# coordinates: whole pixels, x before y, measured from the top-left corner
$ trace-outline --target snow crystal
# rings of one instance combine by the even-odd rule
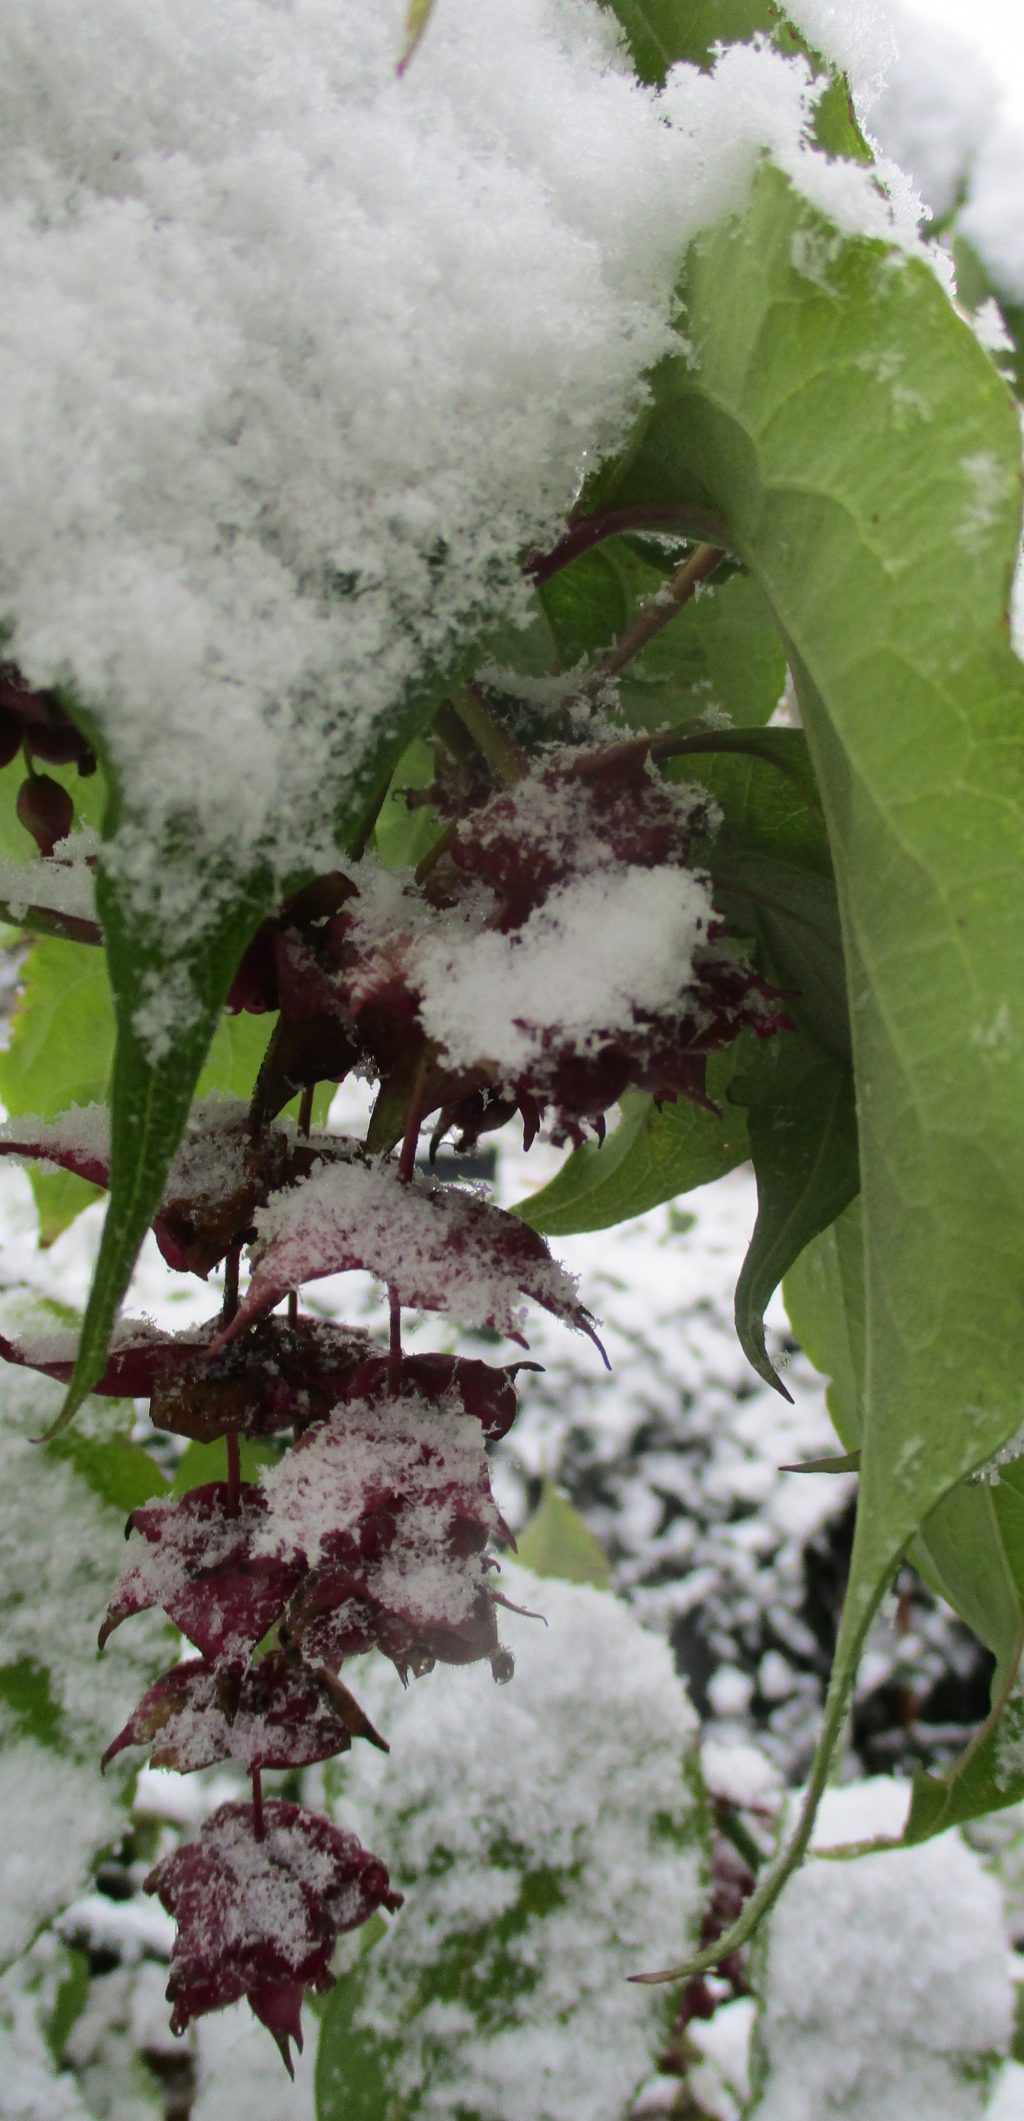
[[[970,198],[958,224],[962,233],[976,246],[997,285],[1015,302],[1024,301],[1024,136],[1005,122],[990,124],[975,163]]]
[[[871,111],[870,128],[886,153],[911,174],[930,210],[938,217],[949,212],[966,184],[976,156],[991,129],[999,87],[973,45],[933,19],[927,20],[897,4],[890,6],[898,49],[884,92]]]
[[[38,1705],[37,1728],[50,1735],[50,1746],[36,1741],[28,1708],[23,1729],[16,1689],[0,1707],[0,1813],[6,1826],[0,1857],[0,1956],[24,1948],[40,1922],[51,1917],[76,1889],[98,1846],[122,1831],[121,1777],[98,1778],[96,1760],[166,1656],[166,1634],[158,1622],[144,1622],[132,1642],[97,1664],[96,1633],[123,1550],[123,1516],[102,1504],[68,1463],[33,1441],[53,1418],[62,1394],[48,1380],[7,1371],[0,1434],[0,1491],[5,1497],[0,1533],[0,1664]],[[93,1401],[98,1433],[116,1433],[117,1410]]]
[[[785,12],[806,37],[809,43],[847,75],[859,109],[868,109],[880,93],[894,63],[897,50],[889,9],[877,0],[786,0]]]
[[[30,906],[81,919],[96,921],[96,909],[92,867],[100,848],[98,836],[89,827],[62,840],[60,857],[24,862],[0,861],[0,899],[14,921],[22,919]]]
[[[786,1887],[768,1929],[759,2033],[769,2077],[754,2111],[760,2121],[823,2121],[832,2113],[856,2121],[905,2121],[910,2113],[928,2114],[929,2121],[975,2121],[986,2105],[985,2062],[1006,2052],[1012,2014],[999,1888],[955,1831],[919,1847],[842,1862],[810,1862]],[[825,1793],[814,1840],[820,1846],[900,1832],[909,1797],[909,1785],[882,1778]]]
[[[438,941],[426,946],[416,964],[422,991],[421,1016],[429,1035],[445,1048],[455,1065],[473,1065],[482,1055],[513,1076],[538,1061],[551,1037],[587,1053],[618,1030],[636,1027],[638,1012],[665,1013],[684,998],[696,947],[706,938],[712,900],[705,880],[690,870],[666,867],[658,870],[606,866],[604,872],[583,876],[555,889],[520,929],[505,937],[492,931],[477,935],[453,950]]]
[[[358,1670],[357,1692],[392,1746],[384,1771],[352,1754],[343,1762],[344,1817],[383,1858],[408,1901],[370,1957],[360,2021],[386,2038],[404,2026],[395,2089],[427,2118],[472,2112],[492,2121],[619,2121],[649,2071],[667,2015],[665,1994],[628,1985],[625,1975],[686,1949],[702,1900],[697,1826],[683,1765],[696,1725],[666,1648],[643,1632],[607,1594],[509,1569],[505,1586],[515,1601],[546,1613],[548,1628],[505,1615],[518,1660],[515,1683],[499,1691],[480,1670],[445,1670],[403,1695],[398,1678],[377,1662]],[[441,2011],[429,2002],[434,1968],[455,1966],[468,1953],[462,1999]]]
[[[715,215],[740,209],[747,184],[765,148],[798,189],[845,234],[867,233],[911,251],[918,248],[919,203],[889,170],[822,156],[810,143],[810,127],[820,86],[804,59],[789,60],[761,45],[735,44],[724,50],[712,75],[696,74],[693,68],[681,64],[670,71],[663,100],[678,129],[687,135],[696,169],[703,165],[714,182]],[[879,191],[879,177],[886,183],[890,197]]]
[[[9,0],[0,23],[0,235],[5,293],[0,345],[0,586],[18,660],[34,684],[70,676],[97,712],[128,798],[112,861],[182,936],[209,916],[214,900],[162,857],[158,826],[184,814],[246,866],[270,838],[283,876],[318,846],[331,778],[343,778],[426,662],[449,654],[457,632],[523,607],[517,553],[551,536],[573,498],[583,463],[618,442],[640,402],[639,377],[667,345],[674,279],[688,238],[739,203],[763,147],[840,226],[913,242],[865,170],[817,155],[805,142],[815,91],[806,64],[745,45],[725,50],[712,75],[677,66],[662,97],[629,78],[608,16],[581,0],[445,0],[406,78],[394,78],[404,12],[398,0],[296,0],[287,8],[256,0]],[[816,5],[815,35],[858,66],[860,46]],[[168,1031],[152,1000],[144,1020],[158,1044]]]
[[[480,1557],[449,1552],[448,1539],[460,1506],[471,1497],[477,1522],[497,1532],[500,1521],[489,1492],[486,1457],[479,1421],[420,1400],[413,1393],[378,1408],[348,1403],[273,1468],[261,1469],[260,1480],[270,1508],[253,1542],[252,1553],[288,1559],[304,1556],[311,1568],[332,1557],[321,1550],[343,1534],[358,1536],[364,1515],[390,1491],[412,1497],[398,1515],[394,1537],[380,1561],[364,1564],[366,1595],[415,1616],[417,1623],[444,1622],[455,1626],[469,1617],[484,1574]]]

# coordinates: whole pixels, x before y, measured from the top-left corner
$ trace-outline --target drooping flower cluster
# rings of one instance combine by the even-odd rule
[[[537,770],[456,822],[444,853],[421,884],[365,865],[356,874],[337,874],[301,894],[261,930],[243,961],[230,1001],[236,1009],[281,1011],[260,1089],[269,1114],[312,1079],[338,1078],[359,1062],[382,1079],[381,1135],[394,1111],[393,1139],[414,1089],[420,1116],[439,1112],[436,1138],[458,1126],[464,1146],[520,1111],[528,1146],[550,1109],[556,1138],[580,1141],[588,1122],[603,1136],[605,1114],[627,1087],[705,1102],[705,1060],[748,1025],[767,1037],[786,1023],[778,1002],[726,939],[713,910],[706,878],[689,866],[692,838],[715,829],[715,807],[699,789],[662,780],[643,742],[554,750]]]
[[[628,1085],[703,1102],[705,1057],[747,1025],[767,1036],[785,1019],[714,917],[707,878],[690,866],[691,839],[715,825],[702,791],[660,780],[642,743],[549,751],[539,768],[497,794],[476,773],[454,790],[452,821],[423,875],[386,871],[371,857],[310,884],[261,930],[237,971],[232,1006],[279,1013],[250,1106],[211,1099],[192,1113],[152,1226],[167,1265],[205,1278],[223,1261],[226,1293],[220,1315],[181,1335],[129,1324],[116,1333],[98,1392],[148,1398],[156,1427],[207,1445],[224,1440],[227,1475],[133,1510],[127,1556],[99,1640],[143,1610],[161,1608],[195,1652],[150,1686],[104,1758],[144,1745],[155,1763],[187,1772],[232,1759],[252,1776],[252,1804],[228,1804],[149,1880],[179,1924],[169,1991],[175,2028],[244,1994],[290,2058],[304,1985],[328,1986],[335,1939],[378,1907],[398,1907],[383,1863],[321,1818],[262,1794],[263,1772],[306,1768],[364,1741],[387,1748],[342,1677],[346,1660],[376,1648],[407,1682],[436,1666],[487,1662],[496,1681],[511,1679],[514,1661],[499,1636],[498,1546],[515,1546],[491,1495],[486,1447],[515,1421],[517,1368],[443,1355],[406,1356],[401,1343],[402,1306],[437,1312],[526,1345],[524,1298],[600,1344],[572,1280],[525,1221],[414,1168],[420,1127],[429,1113],[470,1140],[518,1107],[529,1141],[549,1109],[557,1135],[579,1139]],[[91,1106],[52,1122],[23,1118],[0,1129],[0,1154],[46,1161],[103,1185],[110,1171],[107,1114]],[[392,1336],[386,1351],[359,1331],[297,1314],[302,1284],[355,1269],[371,1272],[389,1291]],[[359,1065],[377,1075],[380,1091],[365,1143],[308,1130],[312,1085]],[[0,1356],[66,1381],[74,1364],[73,1335],[51,1330],[41,1342],[0,1341]],[[273,1438],[281,1455],[253,1480],[241,1478],[241,1442]],[[300,1124],[277,1117],[297,1089],[305,1094]],[[251,1278],[239,1292],[239,1254],[249,1247]],[[20,691],[8,711],[35,727]]]

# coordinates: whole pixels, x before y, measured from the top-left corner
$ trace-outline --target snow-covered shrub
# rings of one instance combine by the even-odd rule
[[[637,1951],[669,1958],[695,1939],[706,1888],[705,1819],[695,1747],[696,1723],[665,1648],[605,1593],[509,1567],[502,1578],[511,1598],[544,1619],[507,1618],[518,1661],[516,1686],[495,1692],[477,1671],[442,1674],[434,1688],[406,1692],[382,1664],[360,1675],[362,1698],[392,1746],[387,1763],[362,1752],[343,1768],[341,1812],[407,1882],[408,1902],[331,1998],[320,2050],[321,2113],[341,2121],[386,2110],[427,2115],[482,2114],[490,2121],[620,2121],[649,2071],[670,2016],[664,1992],[628,1983]]]

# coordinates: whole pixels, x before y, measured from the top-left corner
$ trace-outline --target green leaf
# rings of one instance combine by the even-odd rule
[[[830,1381],[825,1395],[828,1412],[837,1433],[849,1452],[859,1451],[863,1430],[862,1406],[865,1330],[864,1303],[863,1234],[860,1201],[856,1200],[806,1248],[788,1270],[783,1281],[783,1300],[796,1337],[815,1368]]]
[[[954,237],[953,250],[956,277],[957,299],[966,311],[973,314],[988,300],[995,300],[1013,345],[996,356],[998,367],[1009,371],[1018,397],[1024,395],[1024,306],[995,282],[979,254],[967,239],[958,234]]]
[[[399,759],[375,827],[374,845],[385,867],[415,867],[427,852],[437,835],[439,827],[436,809],[430,805],[409,809],[403,798],[404,789],[429,787],[434,778],[434,761],[431,747],[423,737],[417,737]]]
[[[116,1021],[106,958],[101,950],[70,942],[46,939],[34,942],[24,962],[10,1045],[0,1055],[0,1097],[12,1117],[29,1112],[51,1119],[76,1104],[106,1101],[116,1041]],[[201,1097],[217,1092],[243,1100],[249,1099],[276,1017],[243,1015],[221,1016],[195,1091]],[[33,1166],[29,1175],[39,1215],[41,1245],[48,1246],[91,1203],[104,1197],[101,1190],[67,1173],[43,1173]],[[333,1095],[333,1085],[322,1085],[314,1099],[313,1124],[323,1124]]]
[[[57,1438],[45,1448],[70,1462],[92,1492],[124,1517],[151,1498],[168,1492],[169,1483],[155,1462],[143,1448],[123,1436],[101,1441],[77,1432]]]
[[[169,1491],[176,1496],[212,1481],[226,1481],[228,1477],[227,1453],[224,1438],[208,1444],[190,1442],[177,1464]],[[252,1441],[242,1438],[239,1445],[240,1472],[243,1481],[257,1481],[260,1466],[277,1464],[281,1454],[280,1447],[271,1441]]]
[[[783,1032],[764,1049],[753,1069],[736,1079],[729,1089],[730,1100],[746,1108],[749,1140],[758,1189],[758,1217],[736,1288],[735,1315],[738,1336],[749,1361],[763,1378],[789,1397],[766,1353],[763,1315],[774,1291],[813,1237],[830,1225],[856,1195],[859,1187],[857,1129],[852,1072],[847,1063],[833,1059],[808,1039]]]
[[[918,1770],[904,1840],[914,1843],[987,1811],[1019,1801],[1024,1794],[1024,1718],[1020,1696],[1012,1691],[1024,1638],[1024,1466],[1014,1463],[1000,1469],[997,1486],[977,1481],[956,1486],[928,1517],[907,1553],[929,1584],[991,1648],[996,1658],[990,1719],[968,1750],[939,1777]],[[827,1405],[843,1441],[861,1434],[865,1335],[863,1253],[860,1203],[855,1201],[834,1226],[810,1245],[785,1280],[784,1297],[794,1331],[817,1368],[831,1378]]]
[[[48,1668],[29,1655],[22,1655],[0,1666],[0,1703],[8,1713],[7,1718],[19,1735],[31,1738],[46,1749],[60,1752],[66,1750],[63,1713],[51,1690],[51,1676]]]
[[[814,138],[831,155],[842,155],[868,162],[872,155],[858,126],[845,80],[799,32],[773,0],[687,0],[685,5],[679,0],[601,0],[622,24],[639,79],[660,87],[670,66],[682,60],[710,70],[717,46],[766,36],[785,54],[808,53],[816,76],[830,79],[815,113]]]
[[[517,1543],[519,1563],[539,1577],[554,1577],[576,1583],[589,1583],[602,1590],[608,1589],[611,1581],[610,1565],[602,1548],[572,1504],[560,1494],[550,1481],[545,1481],[540,1505]]]
[[[844,240],[767,165],[756,175],[747,212],[695,243],[682,290],[690,355],[658,370],[643,435],[583,499],[588,512],[656,502],[723,512],[732,546],[762,586],[788,648],[835,862],[853,1035],[865,1235],[867,1350],[860,1503],[849,1585],[823,1735],[800,1828],[787,1854],[759,1886],[741,1926],[747,1934],[803,1850],[866,1630],[899,1555],[944,1495],[1007,1440],[1024,1418],[1024,1289],[1019,1263],[1019,1203],[1024,1191],[1023,939],[1013,886],[1024,838],[1024,672],[1010,650],[1006,609],[1020,531],[1019,435],[1013,398],[926,265],[866,238]]]
[[[401,2052],[401,2039],[383,2039],[353,2023],[365,1993],[367,1970],[364,1955],[358,1964],[338,1981],[327,2002],[320,2029],[314,2084],[317,2121],[405,2121],[408,2108],[394,2093],[393,2067]]]
[[[636,730],[658,729],[706,717],[715,725],[722,717],[747,727],[766,722],[777,706],[786,680],[785,655],[766,600],[755,581],[740,571],[707,584],[624,671],[618,687],[623,718]]]
[[[709,1096],[722,1107],[720,1118],[682,1098],[658,1111],[651,1097],[628,1091],[621,1100],[621,1121],[600,1147],[592,1143],[573,1151],[552,1181],[512,1211],[545,1235],[562,1236],[582,1231],[607,1228],[719,1178],[745,1160],[750,1153],[745,1116],[724,1099],[735,1070],[749,1062],[753,1040],[747,1035],[709,1061],[707,1077]]]
[[[117,1040],[112,1081],[110,1200],[72,1380],[54,1435],[67,1424],[103,1371],[110,1335],[143,1238],[159,1206],[166,1176],[185,1124],[195,1089],[241,955],[270,906],[270,878],[259,873],[236,885],[222,877],[208,879],[210,895],[218,894],[225,908],[192,948],[168,957],[168,939],[130,889],[101,868],[96,894],[105,938],[117,1023]]]
[[[799,730],[735,730],[693,739],[695,749],[671,760],[668,768],[671,779],[697,778],[722,807],[722,822],[714,837],[697,846],[696,858],[712,875],[716,908],[727,918],[733,931],[757,942],[759,970],[786,993],[787,1013],[828,1053],[842,1062],[851,1059],[851,1044],[841,923],[827,835],[818,791],[805,738]],[[704,742],[717,748],[705,759],[696,747]]]
[[[101,950],[67,942],[47,939],[34,942],[24,961],[10,1044],[0,1055],[0,1097],[12,1117],[28,1112],[50,1119],[73,1105],[105,1101],[114,1051],[115,1028],[105,959]],[[32,1167],[30,1179],[39,1217],[41,1244],[48,1245],[92,1202],[102,1198],[101,1190],[67,1173],[43,1173]]]

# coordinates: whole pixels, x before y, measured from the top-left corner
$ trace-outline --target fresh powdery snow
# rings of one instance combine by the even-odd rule
[[[0,1851],[0,1963],[27,1946],[40,1923],[58,1912],[87,1873],[97,1847],[123,1830],[123,1775],[99,1778],[97,1758],[169,1651],[167,1632],[157,1619],[143,1621],[134,1636],[97,1663],[96,1634],[123,1552],[123,1514],[102,1504],[70,1464],[36,1443],[59,1407],[61,1392],[45,1378],[6,1371],[0,1422],[0,1664],[7,1679],[0,1707],[0,1815],[8,1824]],[[84,1412],[83,1426],[102,1438],[116,1436],[124,1409],[92,1401]],[[17,1311],[18,1299],[4,1298],[4,1322]]]
[[[179,940],[214,910],[209,888],[159,863],[153,833],[183,810],[242,866],[271,841],[280,874],[306,862],[330,807],[330,780],[343,778],[426,661],[447,655],[458,633],[524,606],[517,554],[554,533],[573,499],[584,462],[619,441],[640,401],[640,376],[668,344],[673,284],[689,237],[741,201],[763,147],[839,225],[915,244],[914,214],[887,203],[867,170],[821,156],[806,141],[815,90],[807,62],[743,44],[724,51],[711,75],[678,65],[661,96],[631,78],[612,17],[588,0],[442,0],[408,74],[396,79],[405,4],[372,0],[8,0],[0,24],[0,221],[0,607],[13,623],[12,651],[33,683],[69,676],[99,715],[129,802],[112,860],[157,897]],[[846,56],[845,10],[803,3],[797,14]]]
[[[1007,2052],[1012,2020],[1012,1996],[999,1887],[955,1831],[915,1848],[842,1862],[810,1860],[787,1887],[770,1923],[758,1985],[764,1998],[758,2033],[766,2082],[752,2109],[758,2121],[906,2121],[917,2114],[931,2121],[974,2121],[984,2113],[997,2060]],[[814,1841],[821,1847],[900,1833],[909,1800],[908,1783],[882,1778],[825,1792]]]
[[[340,1818],[383,1857],[407,1894],[406,1904],[370,1955],[356,2025],[377,2035],[387,2056],[389,2090],[433,2121],[464,2113],[489,2121],[621,2121],[649,2069],[670,2004],[666,1992],[629,1985],[628,1974],[686,1952],[703,1902],[699,1817],[685,1767],[697,1727],[667,1650],[605,1592],[536,1577],[510,1565],[501,1580],[514,1601],[544,1614],[547,1624],[506,1614],[503,1628],[518,1658],[514,1684],[496,1690],[485,1671],[444,1669],[404,1693],[398,1677],[378,1659],[354,1668],[359,1697],[392,1746],[387,1762],[360,1747],[344,1758]],[[391,2048],[397,2025],[403,2027],[399,2053]]]
[[[706,939],[712,901],[705,881],[690,870],[666,867],[654,870],[615,866],[555,888],[521,928],[508,935],[485,931],[450,951],[440,943],[426,949],[416,968],[424,990],[420,1014],[426,1029],[457,1065],[473,1065],[482,1055],[514,1077],[543,1055],[546,1036],[587,1053],[619,1029],[635,1028],[638,1011],[652,1015],[667,1012],[684,997],[697,945]]]

